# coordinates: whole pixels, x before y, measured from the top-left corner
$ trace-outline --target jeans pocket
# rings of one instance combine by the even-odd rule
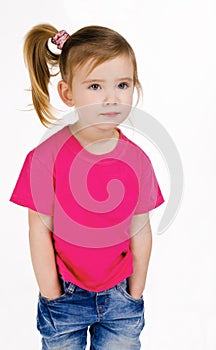
[[[66,295],[66,293],[64,293],[59,296],[55,298],[48,298],[40,294],[39,295],[39,299],[44,303],[52,303],[57,302],[62,300],[60,299],[64,299]]]
[[[139,304],[143,304],[144,302],[143,297],[138,298],[138,299],[133,297],[128,293],[127,288],[127,281],[123,281],[123,282],[117,285],[117,290],[123,295],[125,299],[134,303]]]
[[[42,301],[43,297],[40,297],[38,301],[37,318],[37,328],[43,337],[50,337],[56,334],[56,330],[55,325],[53,321],[49,310],[46,304]]]
[[[67,297],[72,295],[74,293],[76,286],[76,285],[71,282],[66,282],[62,280],[60,280],[62,287],[63,293],[59,296],[55,298],[52,298],[50,299],[44,296],[42,296],[39,292],[39,300],[43,303],[48,304],[52,304],[57,302],[64,301]]]
[[[70,282],[65,282],[62,284],[63,294],[56,298],[52,299],[47,298],[39,294],[38,306],[37,319],[37,327],[43,337],[49,337],[56,336],[59,331],[59,323],[63,323],[65,322],[64,318],[64,314],[71,304],[71,301],[76,287],[77,286]]]

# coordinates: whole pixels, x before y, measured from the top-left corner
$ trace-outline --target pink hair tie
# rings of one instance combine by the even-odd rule
[[[51,38],[51,42],[56,45],[59,50],[62,50],[63,46],[67,40],[70,36],[65,30],[62,30],[57,33]]]

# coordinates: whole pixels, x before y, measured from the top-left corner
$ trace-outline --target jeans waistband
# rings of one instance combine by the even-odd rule
[[[86,291],[91,292],[91,291],[83,289],[84,288],[80,287],[72,282],[66,281],[63,279],[61,275],[59,275],[59,277],[62,287],[64,291],[67,290],[73,291],[78,288]],[[94,292],[97,293],[101,293],[99,294],[105,293],[111,291],[115,289],[119,286],[120,286],[125,289],[127,288],[127,279],[124,279],[124,280],[120,282],[116,285],[113,286],[113,287],[103,290],[99,292]]]

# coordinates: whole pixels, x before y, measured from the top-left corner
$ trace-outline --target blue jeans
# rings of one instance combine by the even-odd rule
[[[87,337],[87,331],[89,328],[91,344],[89,350],[139,350],[141,345],[139,337],[144,325],[144,303],[143,298],[135,299],[128,294],[127,289],[127,279],[112,288],[99,292],[91,292],[83,289],[69,282],[62,281],[63,289],[63,293],[60,297],[51,300],[39,295],[37,322],[37,327],[41,334],[42,338],[42,350],[54,349],[57,350],[82,350],[86,349]]]

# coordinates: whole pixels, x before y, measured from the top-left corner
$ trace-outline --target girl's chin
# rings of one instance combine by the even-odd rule
[[[108,122],[103,122],[105,123],[101,123],[94,126],[98,129],[105,130],[110,130],[116,128],[119,124],[120,123]]]

